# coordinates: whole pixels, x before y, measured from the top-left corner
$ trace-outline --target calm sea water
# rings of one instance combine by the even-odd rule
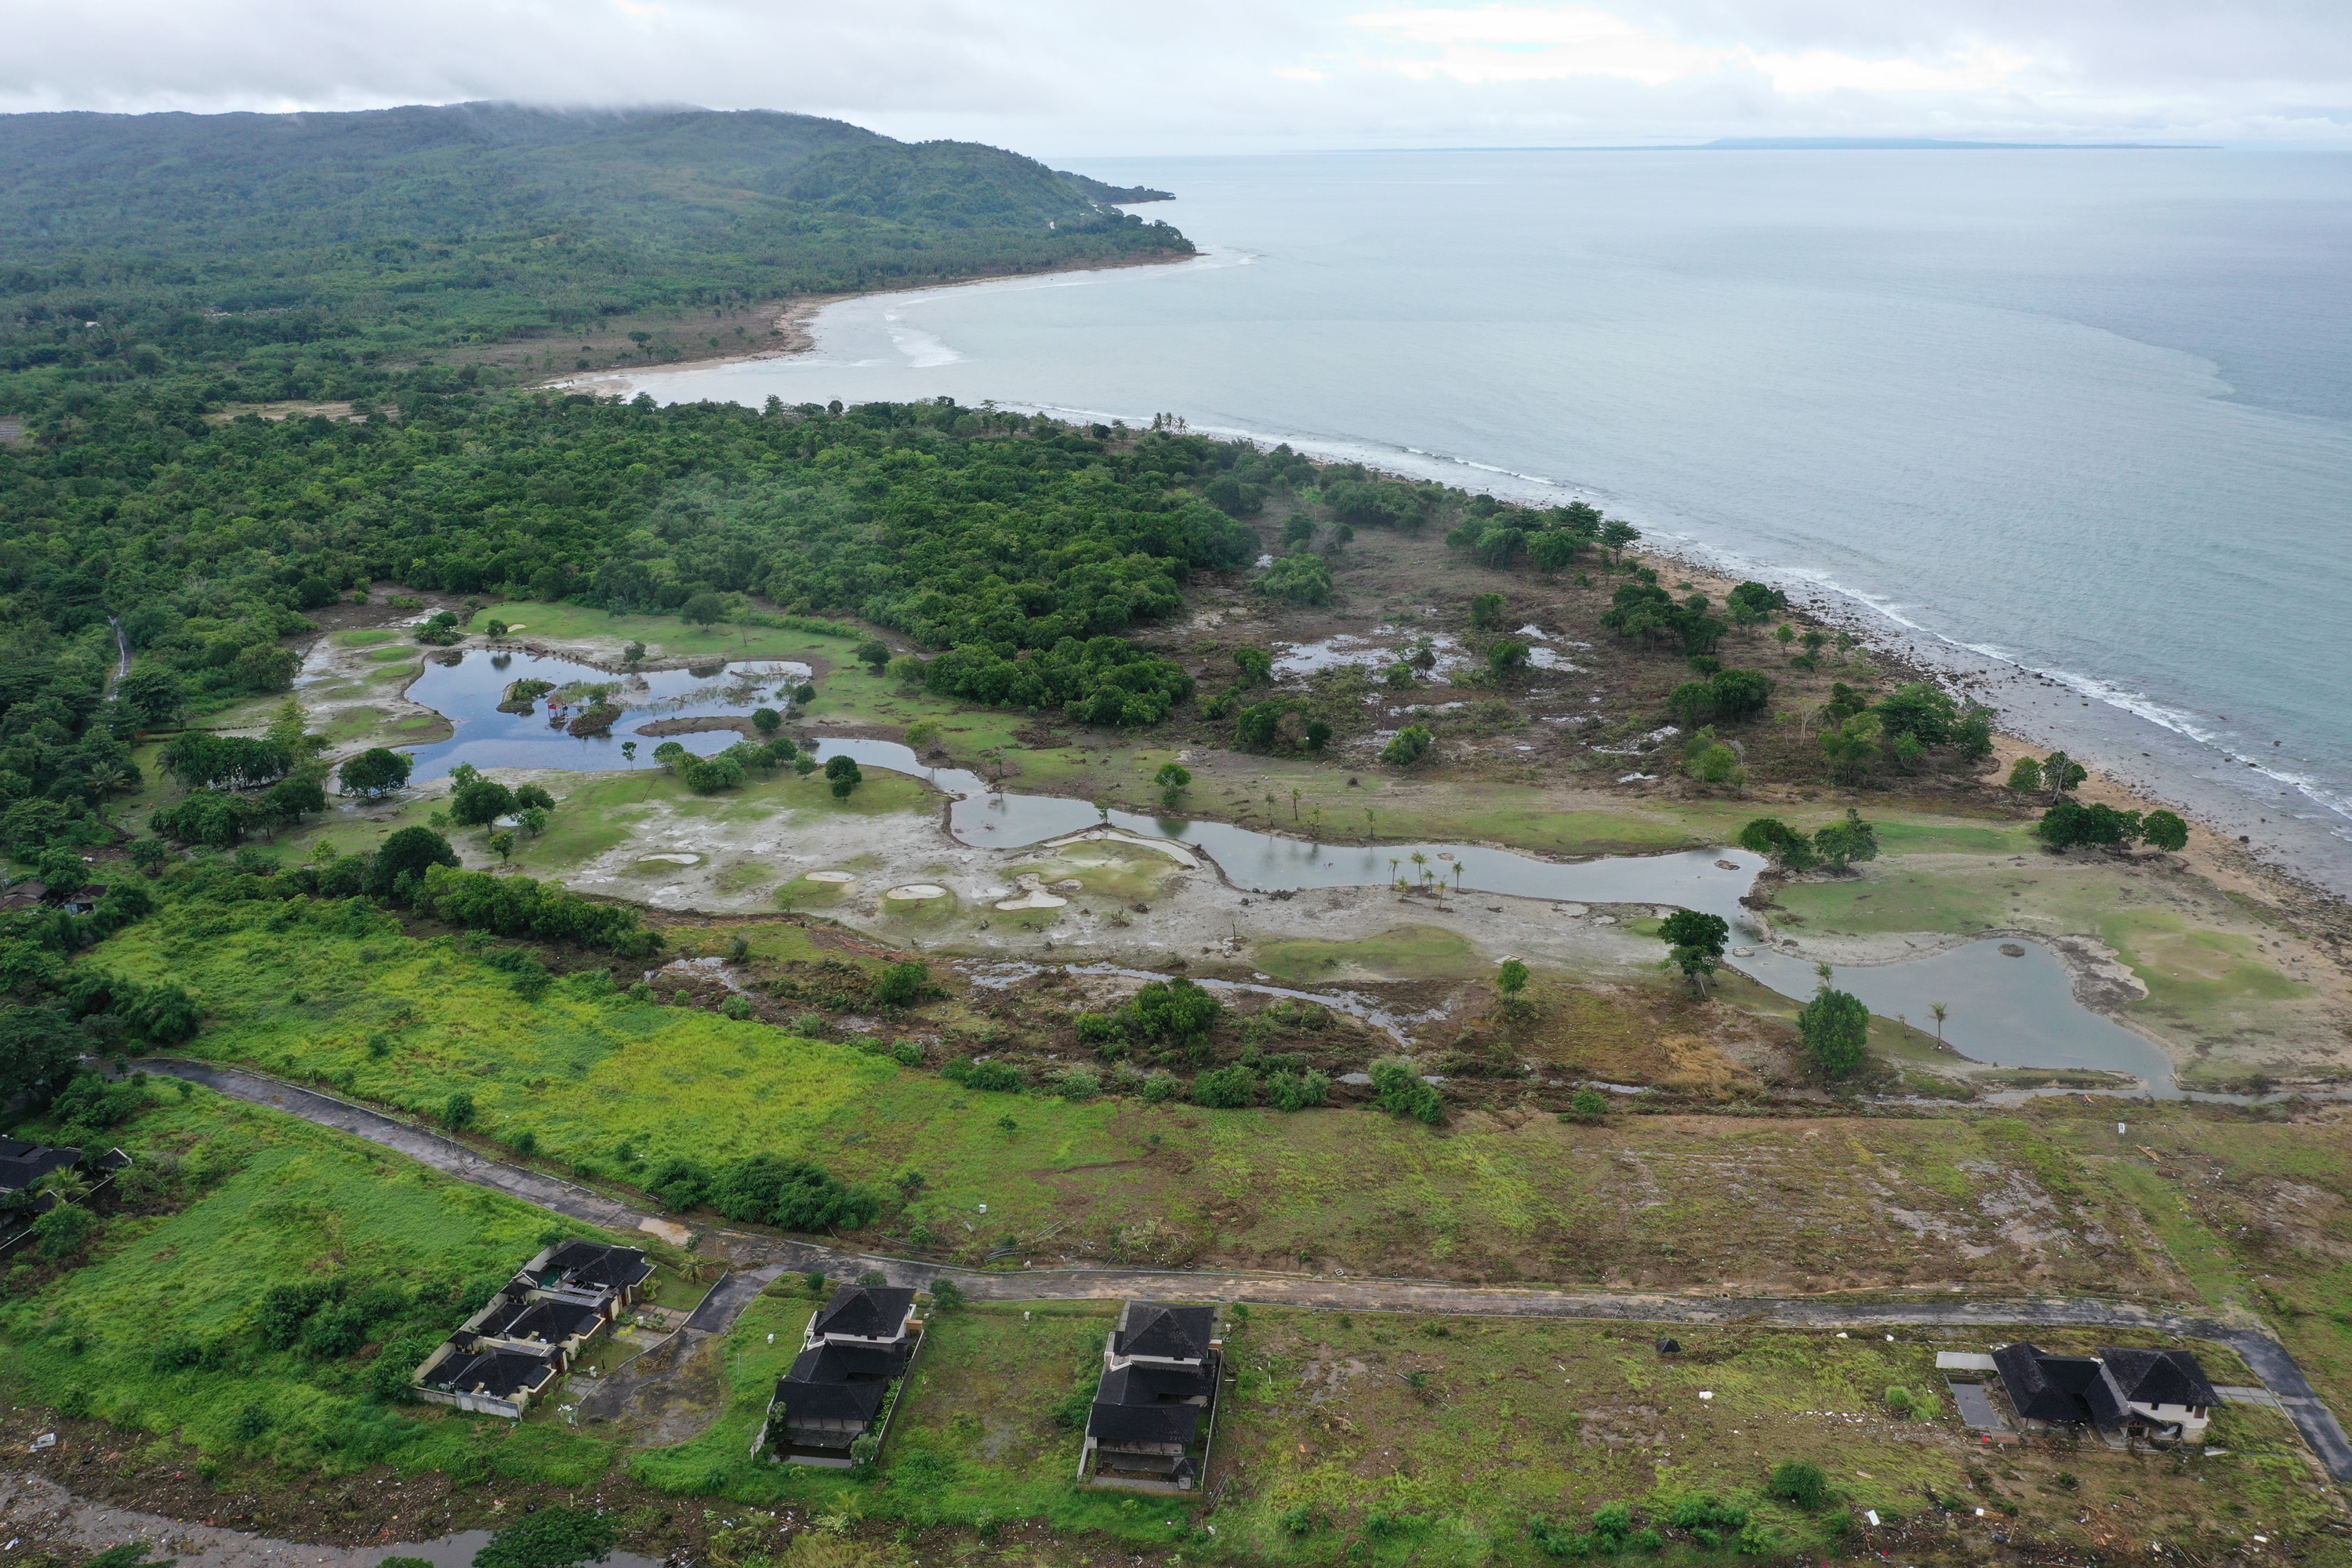
[[[2342,889],[2352,890],[2352,711],[2343,669],[2352,646],[2352,154],[2039,153],[1404,153],[1100,162],[1088,173],[1177,190],[1182,199],[1153,208],[1213,249],[1200,263],[872,297],[827,310],[814,356],[646,376],[636,384],[666,399],[847,400],[942,395],[1143,419],[1157,412],[1529,498],[1585,495],[1687,549],[1866,614],[1979,680],[2021,733],[2069,745]]]

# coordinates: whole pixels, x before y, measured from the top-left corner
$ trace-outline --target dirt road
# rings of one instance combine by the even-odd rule
[[[782,1237],[719,1227],[705,1235],[742,1273],[710,1294],[688,1327],[697,1337],[721,1335],[765,1282],[785,1272],[821,1271],[838,1280],[879,1271],[894,1285],[924,1288],[950,1278],[971,1297],[1011,1300],[1165,1297],[1345,1310],[1707,1324],[1748,1323],[1828,1328],[2104,1326],[2154,1331],[2216,1341],[2237,1350],[2277,1399],[2335,1479],[2352,1485],[2352,1442],[2283,1345],[2264,1331],[2125,1301],[2090,1298],[1842,1300],[1482,1288],[1435,1280],[1114,1268],[976,1270],[924,1261],[855,1253]],[[675,1223],[556,1177],[494,1161],[439,1133],[323,1093],[244,1069],[179,1058],[149,1058],[135,1064],[151,1072],[179,1077],[367,1139],[457,1176],[605,1228],[661,1233]]]

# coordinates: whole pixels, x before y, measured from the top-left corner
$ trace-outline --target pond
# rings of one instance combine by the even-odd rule
[[[761,705],[783,708],[775,689],[812,679],[809,665],[780,660],[722,662],[642,673],[617,672],[555,656],[479,647],[433,654],[405,695],[449,720],[457,732],[447,741],[415,748],[416,782],[442,777],[462,762],[478,767],[614,770],[627,765],[618,748],[636,739],[641,763],[662,741],[635,734],[641,724],[662,720],[746,715]],[[565,726],[602,691],[624,710],[604,736],[572,736]],[[730,729],[667,736],[698,754],[709,755],[744,738]],[[525,679],[551,688],[509,712],[499,708],[511,684]]]
[[[1752,955],[1727,959],[1727,965],[1793,1000],[1811,996],[1818,982],[1812,964],[1762,945],[1760,930],[1740,902],[1766,861],[1735,847],[1561,864],[1479,845],[1438,842],[1364,846],[1307,842],[1226,825],[1101,809],[1084,800],[997,790],[969,770],[929,767],[907,745],[871,739],[818,739],[814,753],[921,777],[950,798],[948,828],[964,845],[1010,850],[1106,824],[1139,836],[1181,842],[1208,857],[1235,888],[1262,892],[1384,885],[1414,873],[1414,853],[1464,890],[1549,900],[1559,906],[1601,903],[1685,907],[1720,915]],[[1988,940],[1897,963],[1840,968],[1834,981],[1883,1017],[1905,1016],[1922,1027],[1937,1001],[1950,1009],[1943,1037],[1959,1055],[1996,1066],[2100,1070],[2130,1075],[2158,1097],[2179,1097],[2168,1058],[2156,1044],[2076,1002],[2065,968],[2043,944]],[[449,717],[457,731],[450,740],[416,750],[418,780],[443,776],[455,765],[607,770],[622,766],[618,744],[636,738],[644,763],[658,742],[635,732],[657,719],[741,715],[772,700],[777,684],[807,679],[806,667],[773,662],[719,665],[636,676],[616,698],[627,710],[605,739],[571,738],[541,699],[527,714],[500,711],[501,696],[515,679],[607,684],[625,679],[572,660],[476,649],[436,657],[407,695]],[[727,729],[673,737],[701,755],[718,752],[742,737]]]

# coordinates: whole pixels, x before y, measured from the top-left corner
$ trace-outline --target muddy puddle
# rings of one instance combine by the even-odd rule
[[[1212,861],[1232,886],[1255,894],[1385,886],[1428,872],[1459,890],[1546,901],[1560,921],[1605,921],[1586,905],[1687,907],[1724,917],[1741,952],[1727,963],[1790,999],[1810,998],[1819,983],[1811,963],[1774,950],[1739,901],[1766,865],[1761,857],[1734,848],[1560,863],[1475,844],[1337,845],[1285,837],[1225,824],[1106,810],[1083,800],[997,789],[969,770],[929,767],[905,744],[871,739],[818,739],[815,752],[922,778],[950,798],[947,828],[963,846],[1009,851],[1097,828],[1171,844]],[[2042,942],[1985,940],[1899,962],[1840,967],[1834,980],[1879,1015],[1924,1026],[1937,1002],[1950,1009],[1942,1035],[1958,1058],[2011,1068],[2091,1069],[2128,1074],[2161,1098],[2179,1094],[2162,1048],[2077,1001],[2067,968]],[[634,735],[639,725],[658,719],[747,715],[805,669],[778,662],[732,664],[632,677],[616,700],[627,709],[606,740],[574,739],[547,715],[544,697],[527,713],[502,712],[499,705],[514,679],[611,684],[620,677],[562,658],[468,650],[432,659],[407,695],[449,718],[457,731],[449,741],[418,749],[418,779],[439,777],[462,760],[478,766],[607,770],[621,766],[620,742],[637,738],[644,766],[656,742]],[[704,755],[741,738],[730,729],[675,737]]]

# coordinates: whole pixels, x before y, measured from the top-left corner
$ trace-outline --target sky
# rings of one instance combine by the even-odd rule
[[[1796,136],[2352,146],[2352,8],[2333,0],[1599,0],[1599,4],[1382,4],[1376,0],[1194,0],[1159,5],[1095,0],[0,0],[0,110],[337,110],[490,99],[580,106],[658,102],[786,110],[840,117],[898,137],[976,139],[1055,158],[1348,148],[1573,145]]]

